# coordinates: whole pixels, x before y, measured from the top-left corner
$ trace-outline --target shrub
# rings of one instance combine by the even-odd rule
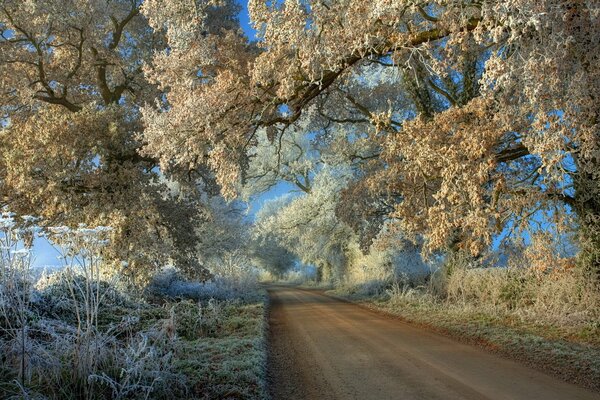
[[[176,269],[171,267],[166,268],[155,274],[145,289],[145,294],[148,300],[159,303],[168,300],[181,300],[206,301],[212,299],[224,300],[241,299],[249,300],[255,295],[258,283],[258,273],[245,266],[238,272],[233,264],[218,270],[211,280],[203,282],[191,281],[184,277],[182,273]]]
[[[101,280],[95,281],[89,281],[84,275],[75,273],[71,270],[64,269],[49,275],[44,275],[35,283],[35,296],[32,306],[42,317],[55,318],[75,323],[77,319],[77,310],[85,306],[86,300],[85,288],[89,288],[90,294],[97,293],[99,297],[99,303],[97,307],[97,316],[99,324],[107,324],[112,322],[120,316],[115,314],[115,310],[136,308],[137,303],[115,287],[114,282]]]

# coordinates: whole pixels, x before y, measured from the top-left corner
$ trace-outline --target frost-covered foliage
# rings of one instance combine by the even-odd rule
[[[140,109],[145,104],[152,104],[162,96],[160,88],[175,86],[165,79],[156,84],[150,71],[153,61],[167,69],[170,53],[176,61],[185,49],[176,43],[203,36],[219,37],[223,28],[238,38],[237,6],[234,1],[199,1],[83,0],[1,0],[0,5],[0,182],[0,196],[16,213],[34,213],[55,224],[64,224],[75,228],[79,222],[91,226],[112,225],[111,242],[104,255],[118,268],[121,260],[127,259],[132,270],[142,281],[154,270],[167,263],[177,263],[180,268],[202,275],[202,266],[197,263],[196,247],[199,237],[195,229],[209,218],[205,202],[199,198],[206,193],[213,195],[218,191],[208,167],[158,169],[159,160],[139,153],[147,139]],[[213,41],[207,38],[189,51],[203,57],[202,49],[209,50]],[[183,189],[175,196],[169,193],[164,177],[179,183]],[[177,74],[178,83],[190,78],[184,74]]]
[[[250,43],[239,28],[236,1],[189,0],[32,1],[3,0],[0,16],[0,79],[2,196],[21,211],[39,210],[44,218],[113,226],[113,246],[106,250],[106,259],[128,259],[133,269],[151,269],[174,262],[186,270],[203,270],[195,250],[202,236],[193,228],[211,219],[201,195],[220,191],[229,198],[259,193],[283,178],[313,198],[313,186],[322,169],[349,162],[354,172],[335,209],[366,250],[386,221],[389,228],[421,242],[426,253],[464,251],[480,257],[506,228],[522,232],[540,210],[553,213],[556,224],[580,232],[580,264],[594,280],[600,272],[598,90],[599,5],[590,0],[430,1],[395,0],[301,1],[249,1],[248,9],[259,40]],[[179,183],[184,190],[170,197],[163,177]],[[341,249],[327,263],[338,264]]]
[[[219,300],[248,299],[256,295],[258,280],[258,272],[244,257],[229,255],[223,258],[223,264],[219,267],[214,269],[212,278],[202,282],[190,280],[173,267],[166,268],[155,275],[144,290],[149,299],[156,301],[166,298],[171,299],[187,299],[197,301],[215,299]]]
[[[271,276],[268,278],[282,279],[286,272],[292,269],[298,262],[298,256],[290,249],[281,243],[279,234],[266,229],[261,225],[261,221],[265,221],[267,218],[274,217],[279,212],[280,208],[288,204],[292,200],[289,196],[285,195],[266,202],[258,212],[256,217],[257,223],[253,228],[252,233],[252,239],[248,248],[249,253],[252,260],[257,266],[261,268],[262,272]]]
[[[269,274],[271,278],[281,279],[298,264],[297,256],[278,242],[277,238],[273,234],[265,235],[260,234],[255,237],[249,250],[251,253],[251,258],[254,263],[265,272]]]
[[[267,252],[270,246],[281,247],[292,253],[303,263],[317,266],[317,280],[352,286],[369,285],[382,291],[394,280],[401,278],[415,283],[426,278],[430,272],[428,266],[421,260],[419,247],[412,244],[406,240],[395,242],[395,247],[390,246],[383,248],[374,243],[365,253],[360,249],[358,237],[349,226],[336,215],[336,209],[340,193],[346,186],[352,175],[352,169],[347,165],[341,165],[337,168],[325,166],[314,176],[310,192],[294,198],[280,198],[266,203],[257,215],[255,230],[257,236],[274,242],[267,244]],[[287,253],[274,253],[280,257]]]
[[[219,268],[232,261],[238,265],[241,274],[246,273],[248,262],[242,258],[250,239],[250,227],[248,222],[245,218],[245,204],[236,201],[226,202],[222,197],[217,196],[206,199],[207,218],[204,222],[193,227],[197,235],[195,242],[196,249],[194,255],[203,268],[199,271],[205,271],[209,274],[198,273],[193,270],[180,268],[190,279],[206,280],[212,274],[218,273]],[[175,267],[181,267],[176,262]]]
[[[107,322],[100,317],[113,317],[114,307],[130,303],[127,299],[117,294],[111,284],[100,278],[101,251],[107,244],[105,237],[109,230],[105,228],[88,229],[83,227],[73,230],[63,227],[49,230],[51,239],[62,246],[65,269],[55,276],[47,277],[35,286],[31,274],[31,253],[32,235],[40,233],[33,218],[24,217],[27,228],[17,227],[14,215],[4,211],[0,220],[0,241],[2,245],[0,264],[0,346],[3,356],[0,367],[2,384],[0,391],[3,397],[21,396],[34,398],[44,396],[66,398],[102,398],[108,395],[103,386],[110,382],[113,397],[124,398],[124,393],[129,392],[143,397],[155,392],[177,390],[180,379],[171,372],[167,362],[170,353],[153,343],[161,337],[149,340],[150,333],[130,333],[123,341],[116,336],[127,331],[127,325],[132,322],[126,319],[113,326],[102,326]]]
[[[310,139],[306,133],[310,131],[312,121],[310,117],[306,117],[287,129],[286,134],[278,137],[271,136],[277,130],[266,128],[259,129],[255,134],[256,145],[249,149],[248,153],[249,163],[245,176],[245,181],[241,191],[242,197],[249,198],[254,194],[264,192],[282,180],[291,183],[304,192],[310,192],[312,185],[312,174],[320,161],[318,152],[314,149]]]
[[[425,251],[468,251],[475,257],[484,252],[504,228],[527,226],[537,210],[552,210],[560,223],[581,231],[581,262],[595,277],[600,269],[599,197],[598,76],[599,3],[585,0],[437,1],[384,0],[370,1],[251,1],[249,13],[260,38],[253,47],[234,35],[196,40],[201,35],[202,23],[194,36],[184,40],[192,60],[176,53],[156,71],[156,80],[170,82],[167,95],[170,108],[164,112],[146,110],[144,115],[150,131],[148,152],[161,158],[163,165],[193,165],[207,157],[227,195],[233,196],[246,179],[258,185],[271,184],[274,176],[312,181],[299,149],[311,138],[326,138],[336,129],[355,136],[349,141],[377,151],[351,154],[360,165],[353,194],[345,199],[350,205],[359,203],[365,216],[375,208],[398,230],[422,240]],[[179,41],[188,24],[166,26]],[[180,1],[167,2],[176,12]],[[247,155],[270,157],[258,161]],[[219,54],[209,52],[218,46]]]
[[[120,290],[114,271],[104,268],[102,254],[109,242],[110,229],[80,227],[76,229],[62,227],[47,229],[46,236],[59,247],[64,267],[51,275],[43,275],[35,282],[31,272],[32,237],[44,233],[35,224],[37,220],[30,217],[21,218],[4,211],[0,218],[0,361],[0,397],[8,399],[30,398],[91,399],[140,399],[203,398],[205,392],[219,392],[219,388],[186,368],[187,364],[200,358],[187,359],[196,349],[191,344],[202,338],[211,338],[217,347],[212,350],[225,365],[213,360],[204,360],[204,368],[224,369],[227,362],[239,362],[234,358],[243,357],[258,361],[258,365],[238,364],[249,371],[242,383],[252,385],[253,389],[241,388],[249,399],[264,397],[264,372],[262,358],[264,351],[261,307],[249,306],[250,302],[263,302],[262,298],[256,291],[256,280],[250,269],[239,265],[244,262],[240,257],[225,258],[223,269],[216,271],[213,297],[222,296],[220,301],[197,298],[193,301],[174,303],[163,296],[164,306],[153,306]],[[227,380],[217,384],[237,388],[236,377],[228,376]],[[245,341],[243,348],[235,349],[235,355],[227,352],[240,341]]]
[[[381,247],[376,241],[365,253],[359,249],[357,241],[352,243],[349,252],[347,272],[345,278],[342,282],[341,289],[345,292],[364,296],[379,295],[384,294],[394,283],[412,287],[423,285],[436,270],[436,266],[429,262],[425,262],[421,256],[421,248],[407,240],[403,240],[395,247]]]
[[[415,289],[400,283],[388,292],[390,305],[407,305],[423,307],[438,307],[467,315],[486,315],[490,318],[501,319],[513,319],[526,325],[551,326],[559,332],[559,336],[570,337],[586,342],[597,342],[600,332],[597,322],[600,317],[600,296],[583,271],[575,267],[576,262],[574,258],[557,255],[553,247],[548,247],[548,241],[535,239],[533,246],[513,250],[503,267],[490,267],[485,260],[478,260],[462,255],[457,255],[446,260],[440,269],[435,272],[430,282]]]
[[[312,191],[303,196],[293,199],[274,214],[258,213],[256,227],[259,235],[265,236],[274,235],[280,243],[299,257],[303,263],[317,265],[326,280],[332,279],[333,269],[344,268],[345,261],[339,256],[343,257],[341,250],[347,239],[352,233],[348,227],[340,223],[335,216],[335,196],[345,182],[344,172],[326,168],[314,178]],[[339,277],[340,273],[334,276]]]

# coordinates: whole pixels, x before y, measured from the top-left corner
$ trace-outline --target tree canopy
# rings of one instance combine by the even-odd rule
[[[227,199],[263,191],[279,180],[289,181],[306,194],[306,199],[292,202],[289,208],[320,195],[319,178],[343,164],[349,172],[327,178],[346,185],[331,191],[342,199],[326,214],[341,218],[366,247],[382,232],[423,241],[425,252],[464,251],[477,257],[502,231],[527,226],[538,212],[551,212],[556,223],[571,226],[581,233],[582,262],[590,272],[600,273],[600,137],[599,122],[600,8],[596,1],[521,0],[499,1],[318,0],[248,1],[249,14],[259,37],[252,43],[242,34],[236,17],[237,7],[232,1],[102,1],[31,1],[20,7],[20,2],[2,0],[1,106],[10,124],[2,130],[2,197],[26,209],[39,209],[45,217],[107,218],[119,223],[121,237],[142,234],[156,242],[160,225],[174,239],[181,225],[160,222],[169,213],[158,199],[165,200],[163,176],[183,184],[173,206],[186,220],[202,219],[199,191],[210,191],[215,184]],[[43,156],[30,154],[41,146],[49,151]]]

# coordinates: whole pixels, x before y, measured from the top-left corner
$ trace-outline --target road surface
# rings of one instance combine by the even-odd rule
[[[448,400],[457,399],[556,400],[600,399],[600,395],[561,381],[530,368],[487,352],[474,346],[470,346],[346,302],[329,297],[319,292],[288,287],[273,286],[268,289],[271,297],[269,374],[273,400],[313,399],[318,400],[351,399]]]

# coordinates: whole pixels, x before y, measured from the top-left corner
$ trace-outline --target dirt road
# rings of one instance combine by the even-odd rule
[[[566,383],[512,361],[504,359],[472,346],[465,345],[400,321],[324,295],[320,292],[273,286],[268,289],[271,297],[270,326],[270,378],[273,400],[313,399],[318,400],[349,399],[400,399],[405,400],[418,399],[435,400],[470,399],[553,400],[600,399],[600,395]]]

